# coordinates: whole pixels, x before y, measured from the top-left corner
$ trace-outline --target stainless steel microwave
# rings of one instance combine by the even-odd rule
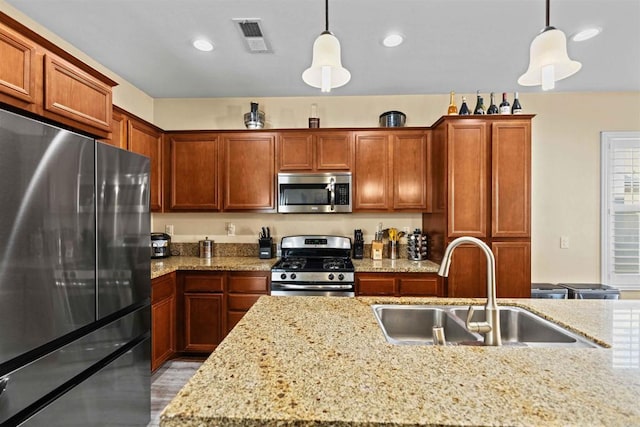
[[[352,176],[350,172],[330,172],[328,173],[278,173],[278,213],[352,213]]]

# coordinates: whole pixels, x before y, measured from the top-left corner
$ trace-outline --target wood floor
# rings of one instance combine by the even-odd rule
[[[160,414],[165,407],[173,398],[200,366],[203,362],[199,361],[172,360],[166,363],[155,372],[151,378],[151,420],[147,427],[158,427]]]

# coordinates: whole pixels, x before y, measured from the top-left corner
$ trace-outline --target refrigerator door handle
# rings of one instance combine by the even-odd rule
[[[5,375],[7,376],[0,377],[0,397],[6,388],[9,380],[9,375]]]

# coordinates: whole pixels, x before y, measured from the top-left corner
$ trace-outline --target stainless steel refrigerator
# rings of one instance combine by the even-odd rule
[[[97,142],[90,138],[0,109],[0,391],[0,425],[58,426],[145,425],[150,421],[150,309],[149,162],[147,158]]]

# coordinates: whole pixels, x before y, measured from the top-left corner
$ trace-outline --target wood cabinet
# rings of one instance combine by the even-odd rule
[[[158,212],[162,210],[162,147],[162,131],[152,125],[133,117],[127,118],[127,146],[129,151],[137,153],[150,158],[150,207],[151,211]]]
[[[171,273],[152,280],[151,285],[151,301],[152,305],[151,314],[151,370],[154,371],[166,361],[173,357],[176,351],[176,310],[175,273]]]
[[[442,278],[435,273],[356,273],[356,292],[358,296],[418,296],[422,297],[435,296],[444,296],[443,283]]]
[[[4,26],[0,26],[0,58],[3,58],[0,62],[0,93],[19,101],[27,106],[36,102],[36,97],[35,93],[36,89],[36,44]]]
[[[222,134],[222,151],[221,160],[223,211],[258,211],[275,212],[275,145],[276,135],[272,133],[260,132],[236,132]]]
[[[439,261],[447,244],[459,236],[471,236],[479,238],[491,248],[496,260],[497,295],[501,297],[529,297],[531,283],[530,226],[531,208],[530,202],[531,162],[531,116],[520,116],[466,117],[442,117],[434,126],[432,133],[432,155],[443,158],[445,169],[429,171],[433,184],[433,199],[445,199],[444,210],[436,209],[431,213],[423,214],[423,230],[432,236],[434,261]],[[448,295],[454,297],[486,297],[486,258],[478,247],[462,244],[454,252],[449,276],[446,281]]]
[[[128,127],[127,114],[115,107],[114,106],[112,113],[111,124],[111,137],[109,138],[101,139],[101,142],[126,150],[128,149],[127,133]]]
[[[269,294],[269,280],[270,272],[229,272],[227,279],[227,291],[226,295],[227,301],[227,309],[226,330],[225,335],[230,332],[252,306],[261,296]]]
[[[200,133],[187,132],[167,134],[169,171],[168,178],[169,183],[165,193],[165,210],[172,211],[216,211],[220,209],[219,196],[218,169],[218,135],[211,133]]]
[[[0,101],[15,107],[99,137],[108,137],[111,129],[112,99],[112,89],[117,83],[78,60],[28,28],[4,14],[0,13]]]
[[[183,324],[182,351],[189,353],[208,353],[213,352],[222,339],[223,324],[223,303],[224,273],[192,272],[181,273],[183,296]]]
[[[428,206],[427,199],[428,189],[427,160],[428,140],[426,131],[371,131],[355,133],[354,212],[381,211],[426,211]]]
[[[277,148],[278,156],[278,171],[285,172],[314,172],[337,171],[351,171],[352,157],[352,132],[328,131],[283,131],[278,133],[278,144]]]

